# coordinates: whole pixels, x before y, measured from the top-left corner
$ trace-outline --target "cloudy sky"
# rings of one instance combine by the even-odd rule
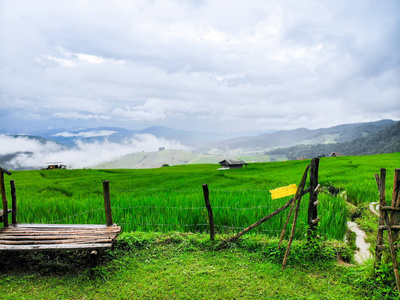
[[[91,0],[61,1],[47,0],[0,0],[0,133],[20,133],[51,128],[67,128],[113,126],[136,129],[157,125],[196,131],[264,131],[274,129],[312,128],[327,127],[344,123],[365,122],[388,118],[400,120],[400,0],[264,1],[142,0],[111,1]]]

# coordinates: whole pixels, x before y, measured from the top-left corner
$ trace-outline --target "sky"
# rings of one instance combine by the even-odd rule
[[[42,0],[0,0],[0,133],[23,133],[56,128],[71,130],[75,128],[120,127],[131,129],[142,129],[154,125],[201,132],[265,131],[303,127],[313,129],[348,123],[365,122],[386,119],[400,120],[400,1],[396,0],[274,1],[128,0],[105,1],[99,0],[72,0],[64,1]]]

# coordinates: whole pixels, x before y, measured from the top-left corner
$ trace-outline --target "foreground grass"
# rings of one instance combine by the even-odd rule
[[[338,266],[334,257],[339,253],[344,256],[349,255],[348,249],[341,243],[324,242],[319,244],[320,248],[317,255],[307,252],[303,242],[294,243],[288,266],[285,270],[281,270],[281,261],[284,250],[276,251],[276,241],[266,240],[264,236],[257,235],[246,237],[228,249],[217,249],[217,243],[210,242],[206,235],[173,233],[169,234],[145,233],[130,233],[122,236],[115,250],[102,256],[103,260],[93,276],[89,275],[83,253],[26,255],[13,254],[7,256],[0,253],[0,292],[3,299],[188,299],[369,299],[374,296],[378,298],[389,295],[370,288],[361,282],[365,281],[359,267]]]

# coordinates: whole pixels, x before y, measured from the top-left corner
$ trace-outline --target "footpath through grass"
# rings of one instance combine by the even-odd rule
[[[247,237],[228,249],[215,249],[216,243],[210,242],[207,235],[174,233],[170,234],[142,233],[123,234],[115,251],[102,256],[103,260],[91,278],[87,269],[85,256],[79,253],[70,254],[10,255],[7,260],[5,255],[0,253],[0,292],[3,299],[370,299],[371,295],[382,295],[365,285],[361,270],[337,265],[335,257],[338,252],[345,256],[350,254],[343,244],[322,243],[318,256],[307,251],[304,243],[295,242],[288,266],[285,270],[280,270],[284,249],[276,251],[277,241],[268,240],[259,235]]]

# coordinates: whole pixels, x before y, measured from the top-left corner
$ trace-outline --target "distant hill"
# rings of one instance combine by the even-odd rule
[[[239,135],[239,133],[231,133],[225,134],[223,133],[197,132],[181,130],[160,126],[153,126],[151,127],[139,130],[132,130],[123,128],[113,127],[82,128],[73,130],[63,129],[54,129],[43,131],[33,132],[30,134],[40,136],[50,140],[56,141],[70,147],[76,145],[76,141],[81,141],[86,143],[91,142],[101,142],[107,140],[114,143],[120,143],[127,139],[134,138],[135,135],[146,134],[150,134],[158,138],[177,141],[186,146],[204,148],[204,145],[208,145],[209,143]]]
[[[269,155],[277,155],[286,156],[286,158],[291,160],[296,159],[299,157],[305,157],[310,158],[322,155],[328,156],[331,152],[339,152],[345,155],[368,155],[386,153],[400,152],[400,122],[399,122],[378,132],[372,133],[365,137],[361,137],[344,143],[328,144],[301,145],[285,148],[274,149],[265,153]]]
[[[227,150],[239,149],[263,149],[265,150],[277,147],[287,147],[302,144],[310,145],[311,144],[320,144],[341,143],[350,141],[359,138],[366,137],[383,129],[396,124],[396,122],[391,120],[382,120],[376,122],[349,124],[341,125],[328,128],[324,128],[313,130],[302,128],[291,130],[278,131],[273,133],[262,134],[254,137],[243,137],[227,140],[214,144],[213,147],[215,148]]]
[[[161,150],[163,151],[151,152],[142,152],[129,154],[114,160],[97,165],[92,167],[98,169],[108,169],[131,168],[137,169],[148,168],[158,168],[165,164],[172,166],[174,165],[197,164],[216,164],[221,161],[228,158],[240,158],[248,163],[257,162],[267,162],[271,161],[271,157],[266,155],[250,156],[234,156],[232,157],[220,155],[212,155],[200,154],[184,150]]]

